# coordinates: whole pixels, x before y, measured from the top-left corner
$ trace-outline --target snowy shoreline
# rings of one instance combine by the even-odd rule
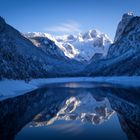
[[[9,79],[1,80],[0,83],[0,100],[1,100],[12,97],[16,96],[21,95],[34,90],[46,84],[66,83],[69,82],[105,82],[113,84],[118,84],[126,86],[140,87],[140,76],[134,76],[130,77],[126,76],[123,76],[119,77],[74,77],[56,78],[38,79],[34,79],[27,83],[25,81],[21,80],[7,80]]]

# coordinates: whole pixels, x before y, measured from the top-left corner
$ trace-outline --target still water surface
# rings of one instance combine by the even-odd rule
[[[131,139],[138,140],[140,136],[140,88],[125,87],[114,85],[102,83],[96,83],[88,82],[86,83],[69,83],[53,84],[47,85],[41,88],[26,94],[13,98],[0,101],[0,140],[34,140],[69,139],[78,139],[113,140],[126,140]]]

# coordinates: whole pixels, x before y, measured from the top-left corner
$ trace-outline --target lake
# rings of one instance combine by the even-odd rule
[[[40,140],[71,139],[106,140],[138,140],[140,136],[140,88],[116,85],[104,83],[86,82],[66,82],[68,83],[50,84],[46,85],[38,89],[20,96],[15,97],[7,99],[0,101],[0,140]]]

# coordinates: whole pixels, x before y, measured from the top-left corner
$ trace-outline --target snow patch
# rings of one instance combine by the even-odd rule
[[[53,36],[47,33],[34,32],[32,33],[30,32],[25,34],[24,33],[25,37],[29,38],[40,37],[44,37],[54,42],[57,46],[59,48],[62,50],[66,57],[73,59],[75,59],[78,61],[88,61],[97,53],[101,53],[103,56],[104,57],[106,56],[110,45],[113,43],[111,39],[105,34],[97,30],[93,29],[94,30],[90,30],[84,33],[80,33],[77,35],[69,35],[57,36]]]
[[[139,87],[140,85],[140,76],[134,76],[130,77],[126,76],[121,76],[123,77],[77,77],[69,78],[71,77],[63,78],[56,78],[38,79],[34,79],[27,83],[25,81],[19,80],[4,80],[0,81],[0,100],[11,97],[17,96],[28,92],[36,89],[46,84],[66,83],[77,82],[103,82],[107,83],[123,85],[124,86],[128,86]],[[66,86],[74,88],[80,87],[87,88],[88,87],[87,86],[84,87],[79,84],[74,85],[72,84]],[[94,86],[92,85],[90,86],[88,86],[90,88],[94,88]]]
[[[37,86],[24,82],[26,81],[18,80],[4,80],[0,81],[0,99],[4,99],[8,97],[11,97],[19,95],[26,93],[35,89],[37,89]]]

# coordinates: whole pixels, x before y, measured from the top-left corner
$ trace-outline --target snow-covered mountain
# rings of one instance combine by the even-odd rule
[[[96,53],[100,53],[104,57],[106,56],[110,45],[112,42],[112,41],[106,34],[99,32],[101,31],[96,30],[92,29],[94,30],[89,30],[88,32],[82,33],[77,34],[79,35],[75,35],[57,36],[56,38],[58,42],[62,43],[62,45],[70,52],[68,53],[74,54],[74,58],[77,60],[82,61],[89,61]]]
[[[46,33],[36,32],[28,32],[30,33],[25,33],[24,36],[31,40],[33,44],[44,51],[45,53],[50,54],[54,57],[56,56],[59,59],[60,56],[62,60],[62,58],[65,59],[63,58],[68,59],[66,58],[72,59],[74,58],[74,54],[68,52],[70,51],[66,49],[68,48],[66,48],[60,43],[51,35]]]
[[[61,55],[65,56],[72,59],[83,62],[84,61],[89,61],[96,53],[100,53],[104,58],[106,56],[110,45],[112,42],[110,38],[105,34],[97,30],[89,30],[88,32],[84,33],[79,33],[79,35],[72,35],[56,36],[54,37],[46,33],[40,33],[36,32],[30,33],[26,33],[25,36],[29,38],[35,45],[42,48],[43,50],[47,49],[46,53],[47,52],[48,52],[48,39],[54,42],[54,44],[58,47],[55,47],[56,51],[56,54],[59,54],[61,51]],[[49,51],[50,54],[52,52],[50,51]]]
[[[115,75],[140,75],[140,21],[140,17],[132,15],[134,13],[125,13],[122,17],[117,29],[113,45],[112,42],[107,35],[100,32],[96,30],[90,30],[85,33],[81,33],[77,35],[69,35],[52,37],[51,35],[44,33],[28,33],[23,35],[18,31],[6,23],[4,19],[0,17],[0,78],[9,78],[18,79],[33,78],[57,76],[65,76],[90,75],[90,76],[97,75],[102,76]]]
[[[11,25],[6,24],[5,20],[1,17],[0,18],[0,78],[5,78],[18,79],[24,79],[32,77],[42,77],[47,75],[47,69],[48,65],[46,59],[46,55],[41,51],[34,46],[31,42],[20,34],[17,30],[10,26]]]
[[[54,37],[53,37],[49,34],[45,33],[34,32],[30,33],[27,33],[23,35],[28,38],[31,42],[32,41],[33,44],[43,51],[48,55],[52,55],[52,57],[59,59],[66,59],[67,56],[64,54],[65,50],[63,49],[66,49],[62,46],[57,44],[57,42]]]
[[[126,13],[122,16],[122,20],[119,22],[116,33],[114,40],[115,43],[120,37],[124,30],[126,26],[129,22],[134,16],[135,15],[131,12],[127,13]]]
[[[47,41],[48,41],[47,45],[50,50],[52,50],[52,53],[48,50],[45,47],[41,49],[37,46],[36,45],[38,44],[33,44],[29,39],[24,37],[21,33],[6,23],[4,19],[0,16],[0,78],[22,79],[31,78],[47,77],[54,76],[62,76],[71,74],[79,72],[82,68],[84,66],[80,63],[71,59],[70,59],[64,55],[62,50],[57,47],[54,42],[48,39]]]
[[[140,21],[140,17],[134,16],[133,13],[126,13],[122,16],[122,20],[119,23],[117,29],[115,39],[115,43],[111,46],[109,50],[108,55],[107,57],[110,58],[120,56],[130,51],[130,53],[133,51],[138,51],[140,49],[139,45],[140,46],[139,38],[140,34],[140,27],[139,23]]]
[[[136,16],[135,16],[131,13],[125,13],[122,17],[122,19],[119,24],[116,33],[115,42],[111,45],[108,52],[107,59],[103,59],[96,62],[92,61],[86,68],[84,71],[84,73],[90,73],[87,75],[107,75],[105,76],[112,75],[140,75],[140,60],[139,62],[140,56],[140,17]]]

